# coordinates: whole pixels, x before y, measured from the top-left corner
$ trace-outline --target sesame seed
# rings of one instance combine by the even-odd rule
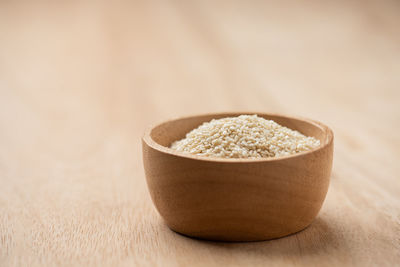
[[[184,139],[172,143],[171,148],[183,152],[203,156],[229,158],[265,158],[285,156],[314,149],[320,145],[320,141],[313,137],[307,137],[299,132],[280,125],[272,120],[268,120],[254,115],[241,115],[237,117],[230,117],[219,119],[214,119],[209,122],[205,122],[197,128],[188,133]]]

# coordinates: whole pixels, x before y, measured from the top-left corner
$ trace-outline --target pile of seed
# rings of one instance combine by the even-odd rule
[[[197,155],[214,157],[229,158],[263,158],[284,156],[310,150],[319,146],[321,142],[313,137],[307,137],[299,132],[280,125],[272,120],[267,120],[256,115],[242,115],[237,117],[230,117],[219,119],[215,119],[202,125],[188,133],[184,139],[174,142],[170,147],[176,150]]]

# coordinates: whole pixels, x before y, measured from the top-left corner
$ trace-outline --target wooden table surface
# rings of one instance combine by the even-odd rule
[[[0,1],[0,266],[9,266],[311,266],[393,266],[400,263],[400,3],[396,1],[115,1],[4,1]],[[322,210],[313,224],[302,232],[285,238],[264,242],[242,243],[223,243],[194,240],[172,232],[163,223],[150,200],[143,172],[140,139],[146,126],[168,118],[192,114],[238,110],[243,111],[277,112],[313,118],[329,125],[335,131],[335,156],[330,188]]]

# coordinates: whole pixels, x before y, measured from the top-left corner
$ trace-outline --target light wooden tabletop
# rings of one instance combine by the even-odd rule
[[[265,266],[313,266],[358,265],[393,266],[400,262],[400,1],[394,1],[169,1],[41,1],[4,1],[0,1],[0,266]],[[192,114],[238,110],[246,111],[275,112],[312,118],[330,125],[335,134],[335,156],[330,188],[322,210],[313,225],[298,234],[272,241],[249,243],[223,243],[194,240],[172,232],[163,224],[149,197],[143,172],[140,139],[146,126],[168,118]]]

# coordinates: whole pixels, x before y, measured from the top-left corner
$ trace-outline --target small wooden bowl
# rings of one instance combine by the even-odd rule
[[[205,157],[182,153],[169,148],[172,142],[184,138],[187,133],[204,122],[225,117],[238,116],[244,113],[226,113],[224,114],[211,114],[188,117],[165,122],[146,131],[142,140],[143,148],[143,158],[148,187],[154,204],[168,226],[173,230],[188,236],[211,240],[232,241],[256,241],[277,238],[297,232],[309,226],[322,206],[329,186],[333,155],[333,133],[327,126],[315,121],[272,114],[257,114],[260,116],[319,139],[322,145],[314,150],[278,158],[248,159],[229,159]]]

